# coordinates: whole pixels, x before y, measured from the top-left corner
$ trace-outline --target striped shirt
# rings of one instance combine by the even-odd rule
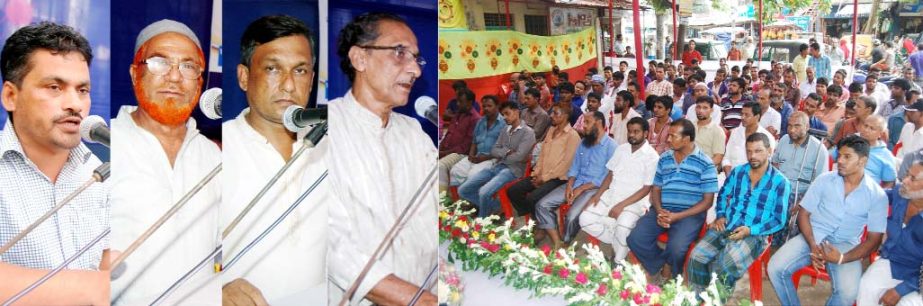
[[[741,95],[741,99],[734,103],[729,96],[721,100],[720,107],[722,112],[721,125],[729,130],[738,127],[742,120],[742,111],[744,104],[751,102],[750,96],[746,95]]]
[[[657,170],[652,184],[661,188],[661,207],[672,212],[679,212],[687,209],[703,199],[704,193],[714,193],[718,192],[717,172],[712,160],[707,156],[696,146],[692,153],[686,157],[680,164],[676,163],[673,150],[668,150],[661,155],[657,165]]]
[[[8,120],[0,134],[0,244],[4,244],[53,207],[59,202],[91,178],[92,171],[102,163],[82,143],[73,149],[54,183],[48,179],[26,155],[12,125]],[[0,261],[26,268],[41,269],[52,269],[74,254],[109,227],[109,194],[107,185],[95,183],[67,204],[53,216],[41,224],[0,257]],[[105,238],[69,265],[66,269],[97,270],[104,249],[108,249],[109,239]]]
[[[787,212],[789,208],[789,198],[791,191],[791,183],[775,168],[770,166],[752,189],[749,173],[752,166],[748,163],[734,168],[729,175],[721,189],[716,205],[716,216],[726,218],[727,229],[734,229],[740,226],[747,226],[750,230],[750,235],[754,236],[771,234],[783,228],[787,221]]]

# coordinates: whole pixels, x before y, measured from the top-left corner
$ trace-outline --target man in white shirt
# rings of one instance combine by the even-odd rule
[[[698,101],[699,98],[708,96],[708,86],[703,83],[697,83],[693,88],[693,101]],[[695,124],[696,124],[698,120],[696,112],[697,107],[696,104],[698,103],[694,103],[685,110],[685,118]],[[717,118],[718,121],[714,121],[715,124],[720,124],[720,120],[722,115],[720,107],[715,107],[714,104],[711,109],[710,116],[711,119]],[[721,99],[716,97],[712,101]]]
[[[351,305],[407,305],[420,287],[427,289],[429,284],[423,284],[427,275],[437,263],[437,199],[435,183],[422,186],[428,174],[436,165],[436,148],[415,119],[393,112],[393,108],[405,105],[414,82],[420,75],[423,61],[420,57],[416,37],[402,18],[386,13],[370,13],[359,16],[341,30],[337,50],[341,61],[340,66],[350,79],[352,86],[345,96],[329,102],[330,116],[330,153],[327,158],[333,185],[333,195],[328,207],[328,288],[330,304],[339,303],[397,218],[421,187],[420,204],[412,211],[391,245],[374,264],[349,300]],[[419,305],[434,305],[437,297],[428,290],[424,290]]]
[[[748,136],[754,133],[763,133],[769,138],[770,146],[774,151],[776,144],[775,139],[769,131],[764,128],[759,124],[762,112],[762,107],[757,102],[747,102],[742,109],[742,120],[741,125],[731,131],[726,147],[725,157],[722,161],[722,166],[724,173],[730,173],[730,170],[734,167],[747,163],[745,143]]]
[[[609,171],[599,189],[592,195],[579,218],[579,223],[583,230],[603,242],[612,245],[614,252],[614,261],[619,262],[627,256],[629,250],[626,239],[640,217],[646,213],[650,206],[648,198],[659,158],[657,152],[646,141],[650,128],[647,122],[642,118],[634,117],[627,122],[627,142],[618,146],[606,166]]]
[[[224,198],[221,208],[220,228],[227,228],[264,186],[305,143],[306,130],[295,134],[283,126],[283,114],[290,105],[306,106],[312,90],[315,58],[314,45],[311,32],[303,22],[293,17],[278,15],[262,17],[252,22],[243,33],[240,45],[242,57],[237,69],[238,85],[246,94],[248,105],[237,117],[223,124],[223,157],[222,186]],[[326,303],[325,280],[329,181],[323,180],[281,224],[220,275],[224,302],[239,305],[267,303],[276,304],[295,295],[309,298],[304,303],[318,305]],[[324,160],[326,141],[321,141],[318,147],[306,149],[223,241],[223,257],[229,259],[240,253],[243,248],[280,217],[327,169]]]
[[[205,63],[197,36],[186,26],[173,20],[161,20],[145,27],[136,39],[134,60],[130,72],[138,106],[123,106],[112,123],[112,248],[114,256],[124,250],[217,166],[221,163],[220,151],[216,144],[199,134],[194,120],[190,116],[198,101],[203,81],[202,74]],[[213,179],[120,265],[114,268],[112,283],[112,302],[116,305],[149,304],[219,245],[218,209],[221,189],[217,179]],[[221,297],[220,285],[212,273],[212,267],[206,266],[198,271],[166,300],[165,304],[219,305]]]
[[[780,113],[770,106],[770,100],[771,90],[767,88],[759,91],[757,95],[757,101],[763,111],[759,124],[768,131],[776,138],[781,130],[782,117]]]
[[[816,93],[816,85],[815,71],[813,67],[809,66],[805,69],[806,73],[806,79],[803,81],[799,81],[799,87],[798,87],[801,97],[800,95],[799,101],[804,99],[811,93]],[[795,105],[799,104],[796,100]]]
[[[627,142],[627,122],[633,118],[642,117],[634,109],[633,105],[634,97],[630,92],[622,90],[618,92],[615,98],[613,109],[607,114],[608,128],[609,135],[610,135],[618,146]]]
[[[3,81],[1,102],[9,115],[0,134],[0,245],[4,245],[69,194],[89,180],[93,172],[101,163],[80,140],[79,124],[90,112],[90,64],[92,60],[92,51],[87,39],[70,27],[46,22],[19,28],[5,42],[0,60]],[[88,245],[109,226],[109,192],[106,184],[93,184],[79,195],[0,256],[0,300],[5,301],[30,285]],[[55,276],[18,300],[20,304],[44,305],[62,304],[105,305],[109,301],[108,240],[105,236]]]
[[[862,93],[864,95],[874,98],[879,106],[883,105],[891,100],[891,93],[888,87],[884,84],[878,82],[879,77],[877,73],[870,73],[866,78]],[[878,107],[874,113],[878,114],[882,107]]]
[[[923,148],[923,120],[923,101],[918,101],[905,108],[905,115],[908,120],[901,131],[899,141],[902,144],[896,155],[897,160],[897,164],[901,164],[903,158],[906,154],[918,151]]]

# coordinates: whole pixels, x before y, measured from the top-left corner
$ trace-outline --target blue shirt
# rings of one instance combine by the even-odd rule
[[[789,198],[791,191],[791,185],[781,172],[770,166],[752,190],[749,174],[751,166],[747,163],[737,167],[732,170],[721,189],[716,204],[716,215],[727,219],[727,229],[734,229],[740,226],[747,226],[750,230],[750,235],[756,236],[772,234],[783,228],[787,223],[787,214],[789,207]]]
[[[782,101],[783,106],[781,111],[779,112],[781,116],[781,124],[779,133],[780,137],[787,134],[787,127],[789,119],[794,110],[790,104]]]
[[[918,50],[909,56],[908,59],[915,72],[915,77],[919,78],[923,78],[923,51]]]
[[[653,185],[661,188],[661,207],[672,212],[679,212],[687,209],[703,199],[704,193],[714,193],[718,192],[717,173],[713,161],[696,146],[693,152],[677,165],[674,156],[674,150],[667,150],[660,157],[654,179]]]
[[[919,291],[920,268],[923,263],[923,211],[911,218],[907,224],[902,224],[909,205],[909,200],[899,196],[899,186],[895,186],[889,194],[892,205],[892,214],[887,220],[887,238],[881,246],[881,257],[889,259],[892,278],[903,281],[894,288],[902,296],[915,291]]]
[[[819,118],[815,117],[811,117],[809,120],[809,124],[811,129],[815,129],[824,131],[828,131],[828,129],[826,125]],[[787,118],[784,114],[783,117],[783,129],[786,129]],[[792,106],[788,106],[788,103],[784,103],[790,110]]]
[[[844,178],[834,171],[819,175],[808,189],[800,205],[810,212],[810,223],[812,227],[814,236],[814,242],[818,244],[825,240],[834,243],[844,242],[858,245],[865,226],[870,232],[885,233],[888,201],[887,196],[880,186],[869,175],[864,175],[861,182],[854,190],[844,197]]]
[[[812,56],[809,58],[808,65],[814,68],[815,72],[816,78],[825,78],[828,82],[832,81],[831,75],[832,75],[831,61],[829,57],[825,55],[821,55],[819,58]]]
[[[683,112],[682,105],[679,103],[674,103],[672,107],[672,111],[670,115],[672,121],[675,121],[683,117]]]
[[[476,124],[474,130],[474,143],[477,147],[477,154],[489,154],[501,132],[505,130],[507,125],[503,117],[498,114],[496,119],[494,125],[489,128],[487,126],[487,116],[480,118]]]
[[[585,100],[583,96],[581,96],[575,95],[572,100],[571,103],[577,109],[582,109],[583,105],[585,102]]]
[[[869,157],[865,167],[865,173],[868,175],[879,184],[882,182],[895,182],[897,175],[896,160],[886,145],[879,145],[878,146],[870,147]],[[834,147],[831,151],[831,156],[835,161],[838,155],[837,151]]]
[[[586,183],[590,183],[597,187],[599,187],[607,174],[608,170],[605,165],[612,156],[617,146],[617,145],[609,136],[603,136],[600,142],[590,147],[588,147],[581,142],[577,149],[567,176],[575,179],[573,187],[576,188]]]
[[[889,136],[888,143],[888,148],[891,149],[899,142],[902,129],[906,122],[904,114],[905,107],[901,106],[893,112],[891,116],[887,118],[887,123]]]

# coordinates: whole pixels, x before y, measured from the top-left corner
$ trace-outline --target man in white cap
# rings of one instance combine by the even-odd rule
[[[327,158],[333,185],[333,199],[329,202],[328,255],[329,302],[338,304],[353,284],[395,221],[417,192],[422,187],[418,201],[423,201],[410,214],[390,246],[374,264],[349,298],[350,305],[407,305],[421,286],[424,291],[417,305],[436,305],[436,297],[424,281],[437,262],[437,199],[435,181],[423,186],[429,172],[435,168],[437,152],[430,138],[424,133],[416,120],[393,112],[393,108],[406,104],[415,80],[420,77],[424,60],[420,55],[416,36],[402,18],[386,13],[368,13],[358,17],[341,29],[337,48],[342,71],[348,76],[352,86],[345,96],[329,102],[329,128],[330,153]]]
[[[202,74],[205,61],[199,39],[187,26],[172,20],[162,20],[146,26],[136,39],[134,60],[129,70],[138,106],[122,106],[112,124],[112,228],[111,248],[115,258],[197,184],[221,162],[221,153],[217,145],[200,134],[190,116],[198,101],[203,81]],[[149,304],[219,245],[218,207],[221,189],[218,180],[214,178],[121,264],[112,269],[112,302],[116,305],[130,305]],[[164,304],[217,305],[221,300],[221,289],[217,279],[212,274],[211,264],[198,271],[166,300]]]
[[[237,85],[245,92],[248,105],[237,117],[222,124],[223,150],[221,225],[225,229],[249,203],[263,187],[305,143],[306,130],[295,134],[283,126],[283,114],[290,105],[306,106],[312,91],[315,57],[312,35],[305,23],[291,16],[276,15],[262,17],[249,24],[243,34],[240,42],[241,58],[237,68]],[[326,303],[325,285],[325,260],[329,179],[321,182],[277,228],[255,245],[233,265],[221,273],[224,304],[245,305],[265,303],[281,304],[297,295],[305,305],[320,305]],[[280,217],[326,169],[323,159],[325,141],[314,148],[306,149],[223,241],[224,259],[238,256],[243,248]]]

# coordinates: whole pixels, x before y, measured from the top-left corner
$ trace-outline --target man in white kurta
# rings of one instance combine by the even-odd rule
[[[123,251],[221,162],[221,153],[217,145],[198,132],[195,120],[188,117],[199,98],[204,59],[195,55],[202,53],[195,35],[188,27],[173,21],[163,20],[147,26],[139,35],[136,44],[137,62],[133,63],[131,73],[139,106],[122,106],[116,118],[112,120],[112,221],[111,249],[115,255]],[[132,305],[149,304],[219,245],[218,208],[221,197],[219,178],[214,178],[121,264],[112,270],[112,303],[116,305]],[[212,268],[209,264],[199,270],[163,302],[168,305],[221,305],[221,290]],[[173,61],[182,63],[176,68],[163,64]]]
[[[406,305],[419,288],[425,289],[419,305],[436,304],[436,296],[430,292],[431,284],[424,284],[425,277],[437,263],[437,208],[436,181],[424,184],[428,175],[436,166],[437,151],[432,141],[422,130],[417,120],[391,111],[395,107],[405,105],[414,82],[420,76],[422,63],[415,35],[401,18],[390,14],[370,13],[358,17],[342,30],[352,35],[341,34],[338,48],[343,67],[353,85],[346,95],[329,103],[329,131],[330,151],[327,158],[333,185],[332,198],[329,203],[328,256],[329,302],[338,305],[390,228],[421,187],[420,203],[412,210],[394,240],[372,267],[350,300],[350,305],[391,304]],[[356,36],[366,28],[376,32]],[[373,48],[369,46],[390,46],[394,49]]]
[[[646,213],[650,205],[648,195],[656,170],[659,156],[654,148],[646,141],[649,129],[647,122],[640,118],[628,121],[628,142],[618,146],[606,166],[610,170],[602,186],[590,200],[585,211],[579,216],[579,222],[583,230],[603,242],[612,245],[615,254],[614,261],[618,262],[626,257],[629,250],[626,239],[640,217]],[[637,193],[640,198],[632,203],[631,199]]]
[[[242,250],[280,217],[327,169],[324,160],[326,141],[321,141],[318,147],[306,149],[299,157],[292,156],[308,142],[304,139],[307,129],[294,133],[284,127],[283,113],[291,105],[306,106],[312,90],[314,58],[310,32],[303,22],[291,16],[278,15],[261,17],[248,25],[242,36],[240,45],[245,50],[237,68],[238,86],[245,92],[248,105],[237,117],[223,124],[223,200],[221,208],[221,228],[227,228],[266,184],[289,161],[293,163],[223,240],[225,262],[240,255],[238,261],[224,270],[221,275],[223,304],[243,305],[266,303],[280,305],[297,301],[298,305],[321,305],[326,302],[325,261],[329,180],[321,181],[279,225],[241,256]],[[271,65],[275,70],[262,69]]]

